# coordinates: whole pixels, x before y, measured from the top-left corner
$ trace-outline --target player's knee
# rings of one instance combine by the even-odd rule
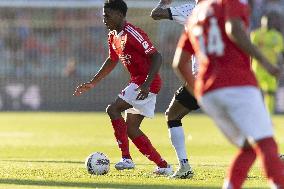
[[[165,117],[168,122],[169,119],[169,111],[170,113],[169,107],[165,112]]]
[[[112,105],[108,105],[106,108],[105,112],[108,114],[109,114],[110,110],[110,106]]]
[[[128,128],[127,130],[127,134],[128,136],[131,140],[134,139],[133,134],[133,130],[132,130]]]
[[[139,129],[134,127],[128,127],[127,130],[128,137],[132,140],[136,138],[139,133]]]
[[[170,108],[168,108],[165,113],[166,119],[167,121],[181,119],[177,113]]]
[[[116,111],[114,110],[116,109],[114,105],[110,104],[111,105],[108,105],[106,109],[106,113],[110,116],[114,115]]]

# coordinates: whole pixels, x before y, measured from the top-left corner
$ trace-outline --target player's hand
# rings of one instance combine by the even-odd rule
[[[272,68],[272,71],[270,73],[278,79],[280,77],[281,73],[281,69],[280,68],[275,66],[273,70]]]
[[[137,96],[136,100],[143,100],[147,98],[150,91],[149,86],[144,83],[145,84],[143,84],[136,89],[136,91],[137,91],[139,92]]]
[[[92,84],[89,82],[85,83],[84,83],[78,86],[75,91],[73,95],[75,96],[79,96],[83,93],[84,93],[94,87],[94,84]]]
[[[267,58],[263,56],[260,58],[260,62],[261,64],[269,74],[273,75],[277,79],[279,78],[281,74],[281,70],[279,66],[271,64]]]
[[[278,79],[280,77],[281,71],[280,67],[270,64],[267,66],[266,67],[266,71],[267,69],[268,73],[272,75]]]

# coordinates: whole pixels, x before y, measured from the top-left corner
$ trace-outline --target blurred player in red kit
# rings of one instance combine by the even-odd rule
[[[278,148],[273,136],[274,135],[269,114],[266,110],[256,79],[251,69],[250,56],[256,58],[261,65],[271,74],[278,77],[280,73],[280,69],[270,63],[250,41],[248,36],[249,14],[249,8],[247,0],[205,0],[199,2],[189,19],[187,25],[190,29],[183,33],[180,39],[173,63],[173,67],[181,77],[188,82],[188,91],[193,91],[201,107],[207,114],[213,118],[219,128],[226,137],[230,141],[240,149],[229,169],[223,188],[230,189],[239,189],[247,177],[248,171],[258,156],[261,160],[265,173],[271,184],[271,188],[284,188],[284,165],[278,157]],[[193,53],[196,57],[199,66],[199,70],[196,80],[192,74],[190,64],[187,63]]]
[[[109,56],[92,80],[77,87],[74,95],[79,95],[95,87],[97,83],[109,74],[115,67],[120,60],[130,73],[130,81],[126,88],[119,94],[117,99],[107,107],[106,111],[110,117],[118,145],[122,153],[122,160],[115,165],[116,170],[133,169],[135,166],[132,160],[129,149],[129,137],[142,154],[157,165],[155,173],[169,176],[172,172],[172,168],[160,155],[152,145],[150,141],[144,133],[139,128],[141,123],[145,117],[153,118],[156,101],[156,97],[161,87],[161,79],[158,73],[160,67],[162,63],[162,58],[160,54],[152,44],[147,35],[140,29],[134,26],[126,21],[127,5],[123,0],[105,1],[103,15],[105,24],[110,31],[108,36],[109,52]],[[126,118],[124,119],[121,114],[124,111],[126,111]]]

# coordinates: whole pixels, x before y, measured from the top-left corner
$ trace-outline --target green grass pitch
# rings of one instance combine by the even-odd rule
[[[173,180],[152,174],[155,165],[139,153],[131,142],[130,147],[132,156],[136,164],[136,170],[120,171],[114,170],[114,165],[121,157],[115,141],[109,119],[105,113],[0,113],[0,189],[53,189],[58,188],[63,189],[70,188],[74,189],[107,188],[122,189],[127,188],[136,189],[140,188],[147,189],[155,188],[160,189],[170,188],[174,189],[194,188],[198,189],[203,188],[214,189],[221,188],[226,169],[236,150],[233,146],[226,141],[208,117],[200,114],[189,115],[183,121],[186,138],[187,151],[192,165],[196,174],[191,180]],[[159,114],[153,119],[145,119],[141,129],[149,136],[153,144],[167,161],[177,167],[177,162],[175,154],[168,137],[168,132],[163,115]],[[88,174],[84,166],[84,160],[91,153],[97,151],[103,152],[110,158],[111,164],[110,172],[103,176],[92,176]],[[249,175],[245,188],[269,188],[261,172],[260,163],[256,162]],[[280,149],[284,154],[284,116],[273,116],[273,123],[275,127],[276,138],[280,145]]]

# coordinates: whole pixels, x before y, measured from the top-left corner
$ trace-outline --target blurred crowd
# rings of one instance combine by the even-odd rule
[[[0,56],[2,57],[0,61],[0,76],[24,77],[31,76],[52,77],[57,76],[61,77],[82,76],[89,76],[101,65],[108,53],[108,48],[106,43],[107,33],[102,21],[102,14],[101,10],[97,8],[83,9],[60,9],[2,8],[0,6]],[[280,15],[279,23],[277,29],[284,35],[284,0],[250,0],[252,5],[251,26],[252,31],[260,27],[260,21],[262,16],[270,12],[274,12]],[[173,32],[173,30],[162,30],[165,32],[169,32],[168,36],[170,36],[169,41],[161,40],[156,36],[158,40],[159,46],[166,47],[171,44],[170,48],[174,48],[175,44],[170,42],[174,38],[178,38],[180,32]],[[154,23],[150,22],[145,24],[149,27],[144,30],[149,31]],[[168,43],[164,46],[162,43]],[[168,50],[173,52],[173,49]]]
[[[283,24],[284,16],[284,0],[250,0],[251,2],[252,7],[251,14],[251,29],[253,30],[259,27],[260,27],[260,21],[262,16],[271,12],[274,12],[280,15],[282,18],[280,22],[281,22],[281,27],[277,29],[279,29],[283,34],[284,32],[284,22]]]
[[[106,31],[102,24],[101,16],[101,12],[97,10],[59,9],[50,10],[30,9],[13,9],[9,10],[1,10],[0,16],[1,18],[0,23],[1,27],[0,32],[0,52],[2,59],[0,60],[1,68],[1,74],[20,77],[25,76],[75,76],[81,74],[88,74],[89,69],[88,66],[95,62],[101,62],[105,56],[107,45],[103,43],[102,36],[106,37]],[[76,68],[79,62],[85,68],[81,71]]]

